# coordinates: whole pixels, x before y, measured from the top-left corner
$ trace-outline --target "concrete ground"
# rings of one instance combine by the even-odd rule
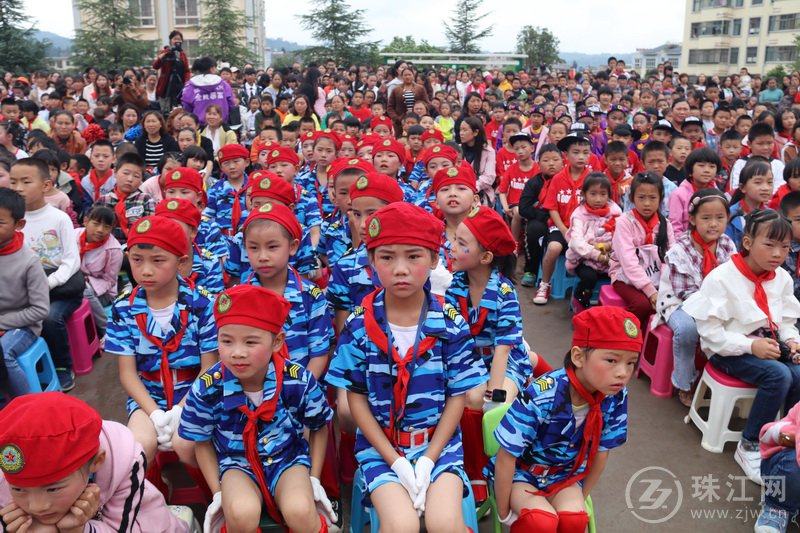
[[[734,533],[751,531],[759,509],[760,487],[746,480],[733,459],[734,443],[729,444],[721,455],[708,452],[700,447],[701,434],[694,426],[683,424],[687,411],[676,399],[661,399],[649,395],[649,379],[642,377],[631,381],[629,388],[629,441],[611,453],[607,469],[593,495],[598,532],[636,533],[653,530],[680,533],[693,531]],[[560,366],[571,339],[570,314],[566,301],[553,301],[542,307],[531,305],[533,289],[520,288],[525,336],[534,350],[543,355],[553,367]],[[96,407],[104,418],[125,421],[124,403],[125,395],[119,383],[114,357],[106,356],[97,360],[93,374],[78,378],[75,394]],[[483,520],[480,528],[483,533],[491,531],[489,521]],[[795,524],[789,531],[799,532]],[[342,491],[349,496],[349,489]]]

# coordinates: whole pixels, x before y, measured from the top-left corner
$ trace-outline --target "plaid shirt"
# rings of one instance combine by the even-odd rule
[[[679,272],[674,268],[670,268],[670,279],[675,296],[683,302],[694,293],[698,291],[703,281],[703,258],[700,252],[698,252],[694,246],[690,231],[688,231],[677,239],[674,245],[683,248],[685,254],[690,260],[694,268],[691,274],[686,274]],[[718,240],[718,244],[716,250],[716,257],[719,265],[729,259],[736,251],[735,245],[730,238],[723,234]]]
[[[128,229],[141,218],[154,215],[155,211],[155,200],[148,194],[137,190],[129,194],[125,199],[125,215],[128,221]],[[96,205],[101,205],[109,207],[113,210],[119,201],[117,194],[113,191],[100,197]],[[118,241],[122,244],[127,243],[127,236],[118,224],[113,230],[113,234]]]
[[[798,276],[798,261],[800,258],[800,243],[793,241],[790,246],[790,250],[782,267],[787,270],[792,277],[793,283],[794,294],[796,298],[800,299],[800,276]]]

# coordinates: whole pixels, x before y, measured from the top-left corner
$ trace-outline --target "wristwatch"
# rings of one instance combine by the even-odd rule
[[[507,396],[507,392],[503,389],[494,389],[494,390],[486,392],[485,397],[491,401],[498,403],[505,403]]]

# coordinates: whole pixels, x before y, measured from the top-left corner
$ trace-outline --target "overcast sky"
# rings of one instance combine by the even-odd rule
[[[561,42],[561,51],[592,53],[610,52],[629,53],[638,48],[651,48],[669,41],[682,40],[684,15],[686,2],[682,0],[617,0],[600,2],[596,0],[561,0],[554,2],[524,0],[484,1],[484,13],[493,7],[485,22],[494,25],[493,35],[480,43],[483,49],[498,52],[513,50],[517,33],[522,25],[527,24],[549,28]],[[450,16],[457,0],[404,0],[400,2],[377,0],[350,0],[351,7],[365,10],[365,17],[373,30],[372,39],[387,42],[394,36],[412,34],[416,39],[425,38],[433,44],[446,45],[442,21]],[[277,37],[303,44],[311,44],[311,40],[300,26],[297,15],[311,11],[312,0],[266,0],[266,31],[268,37]],[[39,29],[71,37],[74,31],[71,0],[24,0],[27,12]],[[291,6],[291,12],[285,8]]]

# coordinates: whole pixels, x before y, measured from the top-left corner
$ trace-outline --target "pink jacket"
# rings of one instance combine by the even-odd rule
[[[493,148],[485,144],[482,151],[479,168],[479,172],[477,178],[477,186],[478,192],[483,192],[489,205],[493,207],[495,202],[495,189],[494,187],[496,179],[496,154]]]
[[[85,532],[93,531],[99,533],[188,533],[188,525],[170,512],[162,494],[150,482],[145,480],[145,457],[142,447],[126,427],[116,422],[104,420],[100,438],[100,449],[106,452],[105,461],[97,472],[95,481],[100,489],[100,518],[89,521],[84,528]],[[4,507],[12,501],[8,484],[3,476],[0,476],[0,508]]]
[[[154,200],[155,203],[157,204],[163,200],[163,195],[160,182],[160,175],[157,175],[145,180],[139,188],[139,190],[150,195]]]
[[[668,197],[668,207],[669,219],[674,231],[676,238],[680,237],[684,232],[688,231],[689,223],[689,218],[688,209],[690,200],[694,192],[694,188],[689,179],[683,181],[673,193]]]
[[[652,295],[657,293],[657,289],[640,265],[637,254],[637,248],[645,244],[646,237],[644,229],[634,216],[630,210],[622,214],[616,221],[616,229],[612,241],[612,253],[610,259],[610,267],[609,272],[612,282],[619,280],[621,273],[626,278],[628,283],[644,293],[648,298]],[[673,245],[675,240],[672,227],[667,219],[668,250]],[[655,225],[654,236],[658,234],[659,224]]]
[[[117,295],[117,279],[123,260],[122,247],[113,235],[110,235],[108,240],[102,247],[86,252],[81,262],[81,270],[86,276],[97,296],[107,295],[113,300]],[[76,241],[80,242],[80,237],[84,232],[85,228],[75,228]]]
[[[761,439],[760,446],[761,457],[765,459],[786,448],[777,444],[777,439],[767,439],[767,443],[763,440],[765,435],[769,429],[777,424],[781,424],[779,433],[784,433],[795,436],[795,440],[799,437],[800,423],[800,403],[796,403],[782,419],[776,422],[771,422],[764,425],[760,432]],[[800,446],[796,446],[796,459],[800,464]]]
[[[569,228],[565,238],[570,245],[566,253],[566,268],[571,274],[580,263],[583,263],[599,272],[607,272],[609,267],[598,260],[601,254],[600,250],[594,246],[598,244],[611,244],[613,233],[606,231],[602,226],[613,217],[621,215],[621,208],[614,202],[609,202],[610,211],[608,216],[600,217],[590,214],[583,203],[572,213]]]

